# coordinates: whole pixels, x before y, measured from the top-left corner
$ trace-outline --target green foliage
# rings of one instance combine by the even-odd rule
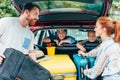
[[[115,2],[119,2],[120,0],[112,0]]]
[[[70,1],[56,1],[58,0],[54,1],[48,1],[50,0],[46,1],[48,0],[44,1],[40,1],[39,4],[42,10],[47,9],[60,8],[81,8],[85,5],[83,3]]]
[[[86,4],[85,7],[86,9],[95,11],[99,13],[101,12],[103,5],[104,4],[100,1],[101,2],[98,2],[94,4]]]
[[[120,0],[113,0],[112,6],[109,12],[109,16],[113,19],[115,19],[120,20]]]
[[[103,5],[99,2],[95,4],[85,4],[77,2],[74,3],[74,5],[72,1],[67,1],[65,0],[61,2],[62,1],[55,0],[57,1],[49,0],[48,1],[46,0],[42,1],[41,0],[39,4],[43,11],[44,9],[57,8],[65,8],[69,7],[74,8],[74,7],[78,8],[82,8],[85,7],[86,9],[93,10],[97,12],[100,12],[102,8],[99,6]],[[10,16],[14,16],[14,17],[18,16],[18,12],[16,12],[16,11],[10,1],[11,0],[0,0],[0,18],[3,17]],[[120,0],[113,0],[113,3],[111,8],[109,12],[110,17],[114,19],[119,19],[120,21]]]
[[[0,3],[0,18],[5,17],[12,16],[16,17],[14,16],[18,16],[16,11],[13,6],[10,2],[10,0],[1,0]]]

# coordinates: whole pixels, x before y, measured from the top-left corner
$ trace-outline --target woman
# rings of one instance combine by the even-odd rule
[[[99,47],[98,47],[95,49],[91,51],[86,54],[81,51],[77,52],[80,54],[84,56],[91,56],[96,57],[95,65],[90,69],[88,69],[84,70],[84,74],[88,77],[92,79],[93,79],[100,75],[101,74],[102,74],[103,80],[120,80],[120,65],[119,67],[120,63],[120,45],[119,47],[120,39],[120,21],[113,21],[107,17],[102,17],[98,18],[98,19],[96,23],[95,33],[97,37],[101,37],[102,41],[102,42]],[[113,39],[113,35],[114,33],[114,37]]]

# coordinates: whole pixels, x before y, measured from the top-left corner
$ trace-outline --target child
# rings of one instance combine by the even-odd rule
[[[83,40],[83,41],[76,44],[77,47],[84,52],[88,52],[98,46],[100,43],[97,39],[97,37],[95,35],[95,31],[88,31],[88,40]],[[84,45],[84,46],[83,47],[83,45]]]

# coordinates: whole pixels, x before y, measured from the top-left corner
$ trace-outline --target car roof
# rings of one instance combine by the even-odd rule
[[[67,1],[61,0],[11,0],[16,9],[20,12],[21,12],[22,8],[26,3],[33,2],[38,3],[41,9],[41,12],[39,16],[39,20],[37,22],[35,26],[42,26],[59,25],[94,25],[96,21],[97,18],[101,16],[107,16],[107,15],[112,3],[112,0],[65,0]],[[57,5],[58,3],[59,5],[59,6]],[[48,5],[49,4],[51,5]],[[60,6],[61,5],[63,6]],[[65,7],[66,6],[68,7]]]

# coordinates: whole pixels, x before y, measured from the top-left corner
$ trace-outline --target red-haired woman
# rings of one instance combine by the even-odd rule
[[[79,55],[80,54],[84,56],[91,56],[96,57],[95,65],[92,68],[84,70],[84,74],[88,77],[92,79],[93,79],[100,75],[101,74],[102,74],[103,80],[120,80],[120,43],[119,45],[120,41],[120,21],[114,21],[110,19],[107,17],[102,17],[98,18],[98,19],[96,23],[95,33],[97,37],[101,37],[102,41],[102,42],[98,48],[94,49],[86,54],[81,51],[79,51]]]

